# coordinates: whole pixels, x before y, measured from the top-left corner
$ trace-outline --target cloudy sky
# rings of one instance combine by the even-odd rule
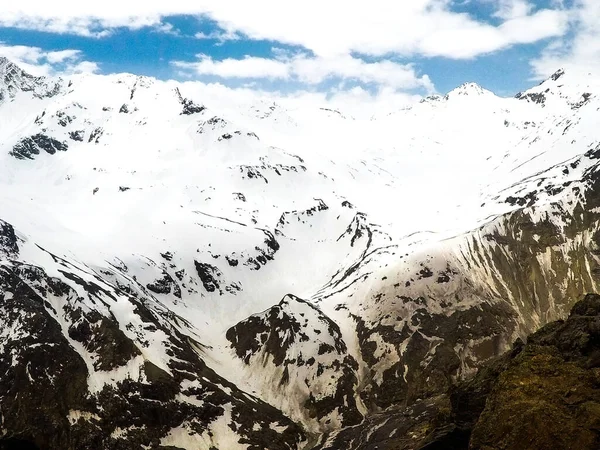
[[[511,95],[534,84],[560,68],[590,71],[600,67],[600,0],[594,0],[289,0],[164,0],[126,1],[19,0],[0,7],[0,56],[7,56],[34,74],[61,74],[77,72],[115,73],[128,72],[166,79],[195,80],[223,85],[232,88],[279,92],[341,93],[358,91],[372,95],[423,95],[434,92],[443,93],[466,81],[474,81],[501,95]]]

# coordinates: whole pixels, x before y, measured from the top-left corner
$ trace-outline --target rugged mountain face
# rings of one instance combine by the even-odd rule
[[[20,92],[31,92],[36,98],[50,97],[59,93],[61,85],[61,80],[55,81],[47,80],[42,77],[35,77],[28,74],[4,57],[0,57],[0,103],[13,98]]]
[[[597,449],[600,445],[598,422],[600,418],[600,392],[598,388],[600,296],[588,293],[582,301],[576,303],[567,319],[550,323],[527,338],[527,343],[517,339],[510,351],[484,364],[473,378],[453,384],[447,392],[424,400],[419,400],[409,407],[395,407],[371,416],[362,425],[336,432],[316,448],[323,449],[358,448],[398,449],[523,449],[527,450],[557,448]]]
[[[233,449],[370,448],[383,442],[390,448],[442,448],[467,442],[496,449],[483,408],[497,399],[498,411],[514,407],[495,395],[486,373],[509,373],[514,352],[476,374],[478,368],[510,348],[513,342],[552,321],[566,317],[575,300],[599,288],[600,137],[597,131],[600,81],[592,76],[558,72],[542,84],[513,98],[500,98],[471,82],[395,113],[354,118],[329,108],[298,107],[288,100],[250,99],[200,84],[167,82],[130,75],[77,75],[66,81],[31,77],[6,60],[0,60],[0,374],[1,446],[29,443],[40,448],[128,448]],[[465,389],[468,406],[457,412],[453,389]],[[471,414],[468,427],[454,414]]]
[[[2,339],[1,380],[3,425],[9,437],[33,443],[41,448],[128,448],[137,447],[168,448],[169,443],[181,442],[188,446],[211,448],[241,441],[249,448],[295,448],[303,436],[302,430],[274,408],[238,389],[206,366],[198,354],[203,344],[178,331],[179,327],[188,328],[185,319],[177,317],[140,294],[105,284],[101,279],[38,247],[55,262],[54,269],[77,287],[72,287],[56,277],[49,276],[43,268],[15,261],[7,262],[0,270],[0,315]],[[2,222],[2,253],[16,259],[28,245],[17,238],[11,226]],[[123,330],[114,314],[119,312],[132,319]]]
[[[274,403],[289,416],[307,425],[318,422],[310,428],[318,429],[335,429],[360,423],[363,418],[356,401],[358,363],[349,353],[338,326],[315,306],[289,294],[279,304],[260,314],[254,315],[230,328],[226,335],[237,355],[249,366],[261,389],[261,397],[272,398]],[[339,419],[332,423],[332,413]]]

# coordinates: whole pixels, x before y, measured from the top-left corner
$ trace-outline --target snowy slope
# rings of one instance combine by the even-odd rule
[[[16,343],[31,332],[34,322],[15,317],[12,311],[23,311],[26,317],[42,317],[53,329],[52,339],[84,375],[77,399],[53,413],[89,432],[110,396],[122,398],[136,391],[146,403],[157,400],[151,389],[160,390],[160,402],[181,413],[164,421],[142,416],[143,406],[117,426],[106,414],[97,435],[106,448],[117,448],[119,441],[187,448],[293,448],[314,443],[315,436],[359,423],[370,411],[434,394],[452,377],[471,373],[478,363],[504,350],[514,338],[566,313],[574,299],[597,285],[598,185],[600,78],[559,72],[544,83],[514,98],[500,98],[471,82],[392,114],[362,119],[318,107],[298,106],[288,99],[237,98],[234,91],[216,92],[199,83],[179,83],[129,75],[75,75],[66,81],[31,77],[2,58],[0,66],[0,254],[3,339]],[[51,435],[26,436],[16,419],[11,432],[47,445]],[[153,431],[147,434],[130,435],[142,424]],[[14,292],[24,282],[32,294]],[[193,410],[211,404],[210,413]],[[15,353],[4,346],[3,359]],[[40,303],[25,302],[34,293]],[[116,355],[111,343],[122,342]]]

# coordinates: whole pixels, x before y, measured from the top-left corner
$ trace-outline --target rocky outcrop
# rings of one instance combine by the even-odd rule
[[[4,57],[0,57],[0,104],[15,97],[20,92],[26,92],[31,93],[38,98],[51,97],[57,94],[60,89],[60,82],[53,83],[42,77],[35,77],[27,73]]]
[[[293,295],[287,295],[279,304],[260,314],[254,315],[227,330],[227,338],[236,354],[245,364],[249,374],[263,373],[261,387],[263,395],[281,408],[287,415],[309,425],[317,431],[358,424],[362,418],[356,395],[358,381],[357,376],[358,364],[349,353],[338,326],[315,306]]]
[[[58,278],[48,276],[44,269],[16,261],[20,251],[18,238],[10,224],[0,221],[0,367],[0,414],[3,418],[0,436],[0,448],[74,449],[172,448],[185,437],[196,448],[295,449],[304,438],[302,429],[270,405],[242,391],[207,367],[201,357],[201,344],[181,331],[185,320],[164,312],[150,301],[132,291],[126,292],[76,268],[55,255],[49,254],[57,264],[57,271],[78,290]]]
[[[40,133],[39,133],[30,137],[22,139],[16,144],[14,146],[10,153],[15,158],[23,160],[27,159],[31,160],[35,158],[35,156],[39,155],[42,150],[51,155],[55,154],[58,151],[65,151],[69,148],[67,144],[58,140]]]
[[[550,448],[596,449],[600,447],[600,387],[600,296],[591,294],[574,306],[567,320],[551,323],[529,337],[525,346],[512,354],[505,370],[501,372],[493,384],[481,414],[473,429],[470,444],[472,450],[489,450],[509,449],[540,450]]]
[[[187,115],[198,114],[206,110],[206,107],[202,105],[198,105],[192,100],[188,98],[184,98],[180,92],[179,88],[175,88],[175,93],[178,99],[182,106],[182,111],[181,109],[180,115]]]
[[[581,184],[543,190],[554,192],[550,202],[539,204],[540,189],[520,191],[521,198],[535,197],[535,206],[525,207],[497,217],[478,229],[447,241],[436,249],[398,262],[398,269],[389,272],[369,296],[348,311],[356,324],[361,355],[368,368],[367,377],[371,380],[361,395],[367,404],[377,408],[398,404],[411,405],[415,400],[433,396],[449,387],[456,377],[469,377],[485,361],[506,351],[517,337],[523,338],[548,322],[565,317],[576,299],[584,293],[598,291],[600,280],[600,167],[598,163],[599,148],[594,147],[579,158],[555,169],[561,172],[572,165],[584,167]],[[367,279],[374,269],[362,262],[341,286],[347,289],[352,283]]]
[[[316,449],[364,449],[377,448],[381,450],[435,449],[476,450],[543,450],[551,448],[592,450],[600,447],[600,391],[598,374],[600,369],[600,295],[589,294],[575,305],[565,321],[552,322],[528,337],[527,342],[516,341],[511,351],[483,365],[474,377],[466,381],[455,383],[445,392],[426,400],[418,400],[409,407],[393,407],[368,417],[360,426],[349,428],[325,438],[317,445]]]

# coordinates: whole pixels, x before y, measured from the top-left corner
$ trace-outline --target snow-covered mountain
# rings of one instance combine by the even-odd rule
[[[391,114],[357,118],[329,109],[241,96],[197,83],[179,83],[129,75],[75,75],[68,79],[34,78],[0,57],[0,374],[0,408],[3,437],[36,443],[39,448],[289,449],[336,448],[336,439],[388,408],[433,397],[523,336],[550,321],[565,316],[576,299],[597,288],[600,274],[600,129],[600,77],[558,72],[545,82],[513,98],[501,98],[472,83]],[[370,448],[364,434],[359,448]]]

